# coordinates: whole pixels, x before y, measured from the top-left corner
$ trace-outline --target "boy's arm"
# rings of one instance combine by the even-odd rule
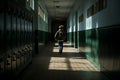
[[[57,40],[57,36],[58,32],[56,32],[54,36],[54,39]]]

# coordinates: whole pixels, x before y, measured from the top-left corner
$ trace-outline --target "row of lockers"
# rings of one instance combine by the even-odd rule
[[[17,73],[18,72],[19,72],[29,64],[32,60],[32,53],[33,47],[32,49],[33,39],[33,23],[32,14],[30,15],[31,14],[27,11],[23,10],[20,8],[14,8],[7,4],[7,8],[5,4],[5,6],[0,6],[0,77],[3,74],[11,74],[11,73],[16,75]]]
[[[0,49],[1,49],[0,51],[4,51],[4,49],[8,49],[23,45],[28,44],[32,42],[32,22],[26,20],[18,17],[16,16],[11,15],[4,13],[0,13]]]
[[[18,72],[26,67],[27,65],[28,64],[32,62],[32,45],[26,45],[24,46],[23,46],[19,48],[17,48],[11,49],[5,52],[3,56],[2,54],[0,57],[0,74],[5,74],[9,73],[10,76],[12,72],[13,77],[14,76],[18,74],[17,72]]]

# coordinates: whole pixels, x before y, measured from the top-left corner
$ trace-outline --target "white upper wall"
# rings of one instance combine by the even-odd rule
[[[38,16],[38,30],[39,30],[43,31],[48,32],[48,15],[45,5],[42,1],[43,0],[38,0],[38,6],[40,6],[43,12],[43,17]]]
[[[78,13],[77,18],[77,31],[79,31],[89,29],[101,27],[111,26],[112,25],[116,25],[120,24],[120,10],[119,6],[120,0],[107,0],[107,8],[106,8],[102,10],[87,18],[87,10],[90,6],[94,4],[96,0],[78,0],[74,8],[73,9],[69,18],[69,29],[71,29],[67,31],[72,32],[74,32],[74,29],[73,31],[75,23],[73,23],[73,16],[75,16],[75,12],[76,12]],[[82,13],[83,15],[83,21],[79,23],[78,18],[79,20],[79,17]]]

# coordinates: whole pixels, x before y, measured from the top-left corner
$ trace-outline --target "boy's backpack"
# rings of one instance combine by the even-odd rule
[[[65,36],[64,32],[62,31],[57,31],[57,32],[55,36],[56,39],[59,40],[64,40]]]

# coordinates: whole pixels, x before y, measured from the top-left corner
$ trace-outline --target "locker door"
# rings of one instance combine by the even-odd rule
[[[28,44],[30,44],[30,21],[28,21]]]
[[[0,70],[0,74],[4,73],[4,56],[1,55],[2,54],[4,53],[4,13],[0,11]]]
[[[18,14],[16,17],[17,22],[16,27],[16,34],[17,38],[16,36],[17,49],[19,51],[15,52],[17,53],[16,57],[17,55],[16,63],[17,61],[17,69],[19,69],[21,64],[21,55],[20,42],[20,17],[18,17],[18,15],[21,13],[18,13]]]
[[[33,33],[32,22],[30,22],[30,43],[32,43],[32,38],[33,40],[32,36],[33,38]]]
[[[16,48],[17,46],[17,42],[15,41],[17,41],[16,37],[17,38],[16,25],[17,21],[16,23],[16,16],[14,15],[12,15],[12,42],[11,40],[13,48]]]
[[[5,18],[6,18],[5,22],[6,20],[5,25],[6,25],[5,30],[5,36],[6,46],[5,44],[6,52],[6,61],[5,65],[6,71],[7,72],[11,71],[11,66],[12,68],[11,61],[11,13],[9,9],[6,13]]]
[[[24,33],[25,35],[24,28],[24,19],[21,19],[21,38],[22,42],[21,40],[22,45],[24,45]]]
[[[24,63],[24,54],[22,40],[23,42],[22,37],[23,35],[22,30],[23,28],[21,27],[25,27],[21,24],[23,24],[22,15],[19,17],[20,22],[19,27],[20,25],[19,30],[19,44],[21,45],[19,45],[21,53],[20,54],[20,65],[23,65]]]
[[[17,17],[17,46],[20,47],[20,19],[21,18]]]
[[[6,50],[9,50],[11,47],[11,15],[7,13],[6,14],[6,29],[5,30],[6,34],[5,32],[6,36],[5,35],[6,38]]]
[[[25,46],[27,43],[27,20],[25,20]]]
[[[4,13],[0,13],[0,54],[3,53],[4,49]]]
[[[4,57],[1,57],[0,60],[0,74],[3,73],[4,73]]]
[[[26,30],[27,34],[27,44],[29,44],[29,21],[27,19],[27,30],[26,28],[27,32]]]
[[[16,34],[17,36],[16,29],[16,23],[17,23],[16,19],[16,15],[12,15],[12,34],[11,32],[12,36],[11,38],[13,39],[11,40],[12,46],[12,51],[13,49],[12,54],[12,71],[15,71],[17,66],[16,57],[17,57],[16,50],[17,44],[16,39],[17,41],[16,36],[17,38]]]
[[[20,46],[24,45],[22,43],[22,33],[23,35],[22,30],[22,16],[20,16]]]
[[[32,35],[33,37],[32,32],[33,34],[32,26],[32,22],[30,22],[30,28],[29,26],[30,36],[30,40],[29,53],[29,58],[32,58]]]

